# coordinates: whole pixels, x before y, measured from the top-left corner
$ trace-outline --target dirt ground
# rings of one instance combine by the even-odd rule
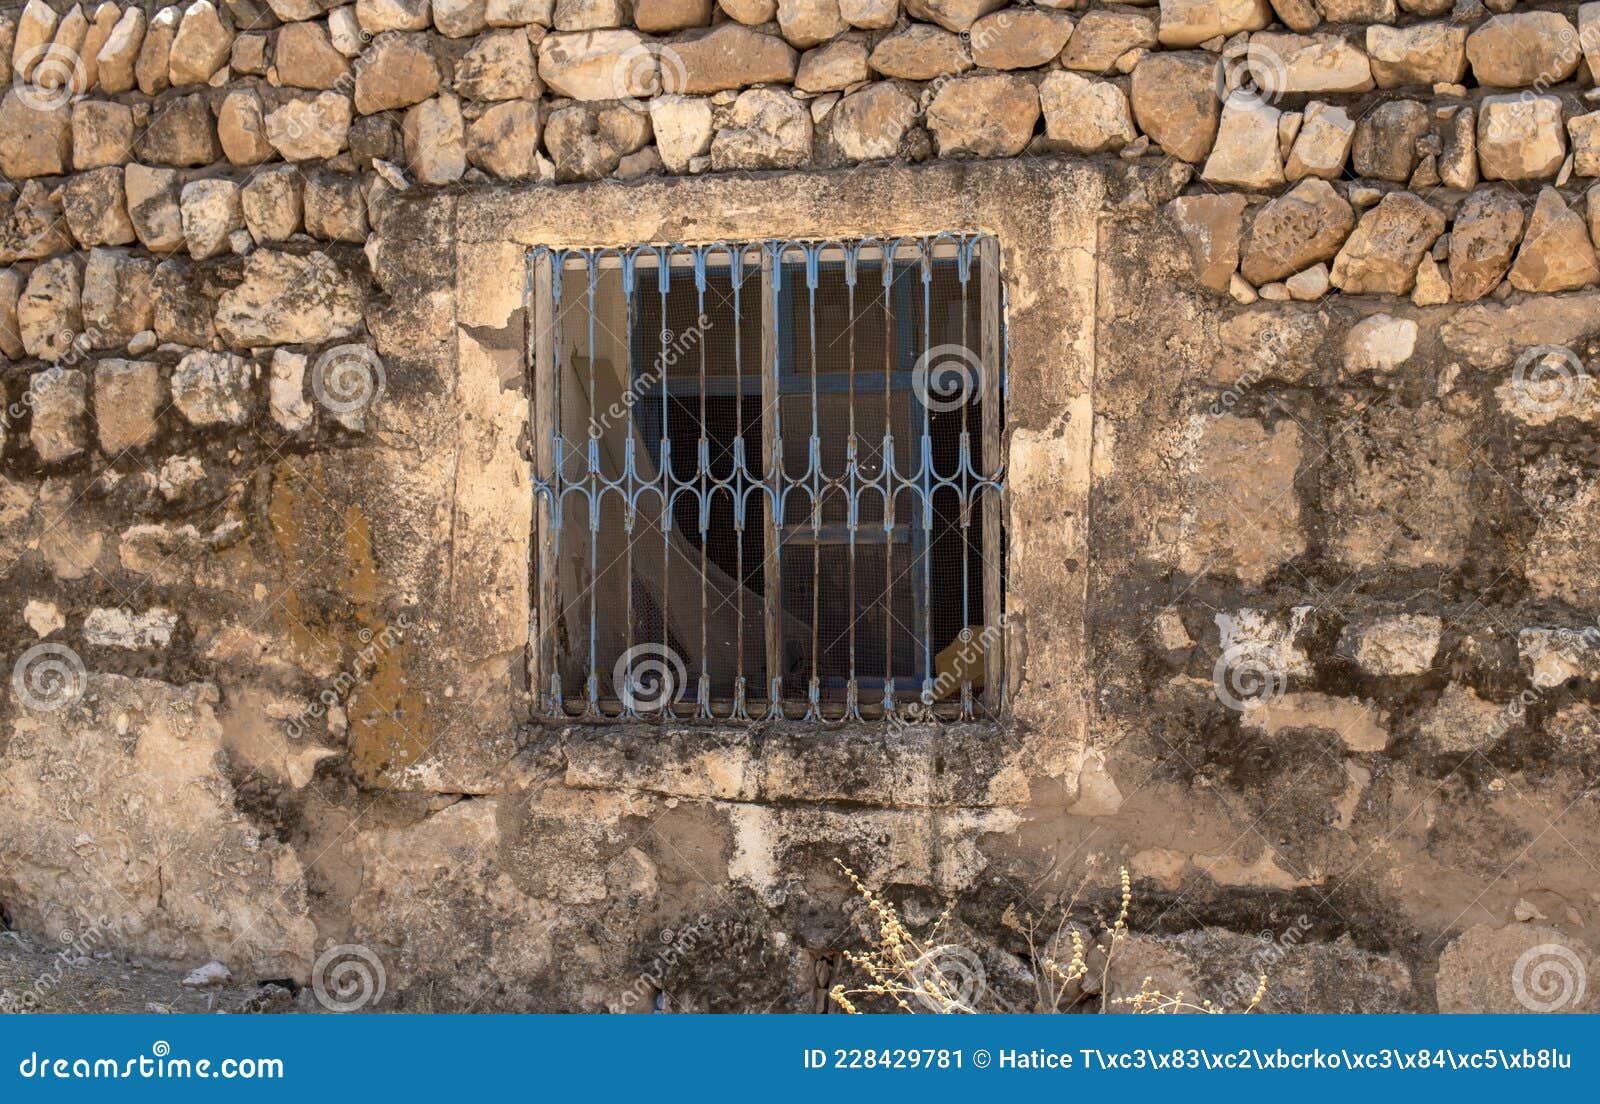
[[[106,950],[79,956],[70,947],[60,950],[14,932],[0,930],[0,1013],[227,1013],[320,1012],[311,989],[295,992],[277,984],[251,985],[222,984],[200,987],[182,984],[189,971]]]

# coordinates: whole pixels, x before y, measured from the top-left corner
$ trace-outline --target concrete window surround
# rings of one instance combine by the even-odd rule
[[[461,388],[482,401],[474,416],[490,419],[500,443],[474,477],[527,488],[532,471],[518,442],[527,425],[529,393],[508,390],[511,379],[531,380],[532,321],[527,311],[527,254],[535,247],[574,248],[767,237],[838,238],[914,235],[952,229],[990,233],[999,239],[1008,290],[1009,384],[1005,453],[1009,474],[1007,592],[1007,714],[998,725],[856,726],[770,725],[742,731],[716,725],[606,725],[544,725],[522,708],[510,709],[536,743],[558,739],[568,752],[568,783],[747,799],[862,800],[898,804],[1024,804],[1039,780],[1074,788],[1086,740],[1088,684],[1083,621],[1086,586],[1097,236],[1106,183],[1092,165],[1039,161],[872,167],[833,172],[672,179],[464,194],[457,201],[457,314]],[[492,576],[520,563],[524,599],[538,593],[530,580],[535,526],[531,508],[487,512],[471,525],[487,527],[482,573]],[[830,793],[832,772],[809,769],[827,748],[878,764],[841,794]],[[716,750],[723,762],[686,769],[698,750]],[[508,326],[530,338],[512,346]]]

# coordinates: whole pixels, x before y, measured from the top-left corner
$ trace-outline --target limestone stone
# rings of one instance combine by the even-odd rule
[[[538,104],[524,101],[495,103],[467,127],[467,157],[471,164],[500,179],[521,180],[536,178],[538,172],[538,147],[541,131]],[[709,126],[709,106],[706,114]]]
[[[314,174],[306,178],[303,193],[304,224],[307,234],[318,239],[359,243],[366,241],[369,229],[366,205],[360,178],[346,175]]]
[[[142,7],[130,6],[124,10],[96,57],[98,83],[101,90],[110,95],[129,91],[136,86],[135,67],[146,32],[146,17]]]
[[[1194,266],[1195,275],[1200,284],[1215,291],[1226,291],[1239,264],[1242,221],[1247,199],[1239,193],[1181,196],[1172,201],[1171,207],[1175,221],[1187,244]]]
[[[330,9],[336,10],[340,0],[266,0],[267,5],[278,19],[286,23],[317,19],[326,13],[331,14]]]
[[[195,963],[223,957],[241,976],[310,979],[316,931],[308,915],[301,864],[292,850],[266,835],[239,808],[227,767],[223,730],[214,712],[219,693],[211,683],[167,684],[156,680],[92,673],[69,691],[78,699],[71,709],[29,710],[14,706],[8,754],[0,773],[16,828],[0,845],[14,920],[37,931],[81,930],[79,916],[115,917],[130,952]],[[127,849],[77,846],[56,828],[55,812],[63,803],[84,810],[77,823],[80,840],[122,841]],[[55,779],[37,766],[56,754],[79,765],[70,779]],[[234,921],[221,927],[185,903],[203,901]],[[143,719],[136,728],[126,725],[130,716]]]
[[[1039,86],[1039,98],[1045,118],[1047,137],[1074,152],[1088,154],[1119,149],[1136,138],[1137,134],[1124,93],[1118,85],[1110,81],[1092,80],[1070,70],[1049,73]]]
[[[122,14],[116,5],[108,0],[102,0],[95,10],[79,51],[78,60],[72,87],[75,94],[82,95],[98,86],[98,54],[108,40]]]
[[[1085,13],[1072,30],[1070,38],[1061,54],[1062,66],[1071,69],[1106,74],[1114,68],[1118,59],[1133,49],[1154,50],[1157,45],[1157,27],[1154,19],[1142,12],[1097,9]]]
[[[1301,182],[1288,192],[1272,200],[1260,209],[1250,229],[1243,250],[1242,274],[1255,285],[1282,279],[1314,264],[1333,260],[1355,225],[1355,215],[1348,202],[1325,180],[1312,178]]]
[[[1331,278],[1334,285],[1351,294],[1369,293],[1408,294],[1414,286],[1416,268],[1422,256],[1445,229],[1444,216],[1427,202],[1409,193],[1395,192],[1387,195],[1363,216],[1333,263]]]
[[[94,401],[96,428],[101,449],[112,457],[127,451],[142,448],[153,441],[159,429],[159,416],[166,402],[166,388],[159,364],[142,360],[106,359],[98,362],[94,369]]]
[[[1345,164],[1353,141],[1356,125],[1342,107],[1313,101],[1305,108],[1300,129],[1285,164],[1285,176],[1290,182],[1311,177],[1334,180],[1343,176]]]
[[[1600,7],[1595,2],[1579,4],[1577,11],[1579,42],[1590,73],[1600,72]]]
[[[615,170],[621,158],[643,147],[650,139],[650,124],[647,116],[620,105],[595,105],[579,103],[556,109],[545,122],[544,144],[554,163],[557,180],[566,181],[603,178]]]
[[[853,161],[865,161],[895,156],[905,135],[916,120],[917,103],[891,82],[877,82],[844,96],[830,116],[833,137],[844,156]]]
[[[899,11],[899,0],[840,0],[841,14],[852,27],[873,30],[889,29],[895,25]],[[737,3],[752,11],[758,11],[764,0],[719,0],[726,11],[730,2]],[[741,18],[740,22],[751,22]]]
[[[1398,14],[1396,0],[1317,0],[1326,20],[1331,23],[1395,23]]]
[[[57,367],[33,374],[28,390],[33,399],[29,440],[40,461],[47,464],[57,463],[81,454],[88,446],[86,380],[82,371]]]
[[[261,99],[254,89],[240,88],[229,92],[223,99],[217,115],[218,138],[224,154],[232,164],[244,166],[262,163],[274,157],[273,147],[267,139]],[[294,26],[305,26],[310,24],[295,24]]]
[[[1285,182],[1278,131],[1280,112],[1275,108],[1245,93],[1234,92],[1223,106],[1216,139],[1200,176],[1208,183],[1254,189],[1273,188]]]
[[[180,207],[184,234],[189,254],[196,259],[204,259],[226,251],[229,247],[229,236],[235,231],[244,227],[238,184],[230,180],[217,178],[194,181],[184,185],[181,192]]]
[[[454,77],[454,89],[464,100],[495,101],[536,98],[542,90],[533,53],[526,34],[519,30],[504,30],[481,35],[457,64]]]
[[[843,38],[808,51],[801,57],[795,79],[795,88],[806,92],[821,93],[840,91],[868,80],[867,48],[863,42],[850,38]]]
[[[1600,176],[1600,111],[1571,117],[1566,121],[1572,152],[1572,170],[1575,175],[1589,177]]]
[[[160,111],[153,113],[143,135],[136,144],[135,153],[141,162],[177,167],[190,167],[208,165],[222,158],[217,138],[214,119],[205,94],[196,93],[166,100]]]
[[[629,8],[625,0],[556,0],[552,25],[555,30],[565,32],[599,30],[623,27],[629,22]]]
[[[353,3],[329,11],[327,18],[327,27],[329,42],[339,54],[347,59],[358,58],[368,41],[361,29]]]
[[[131,157],[134,127],[132,110],[129,106],[109,101],[81,100],[72,105],[72,157],[74,168],[80,171],[125,164]]]
[[[813,127],[809,111],[791,95],[781,89],[761,88],[742,92],[711,144],[712,167],[719,171],[734,169],[789,168],[803,164],[811,155]]]
[[[958,76],[941,87],[927,107],[927,124],[934,137],[941,156],[1009,157],[1018,155],[1029,143],[1040,113],[1039,96],[1033,84],[1022,77],[999,75]]]
[[[45,97],[43,102],[15,87],[6,92],[0,103],[0,173],[13,180],[63,174],[71,165],[72,139],[72,112],[69,103],[53,103],[58,97]]]
[[[1271,23],[1273,12],[1267,0],[1161,0],[1159,38],[1161,45],[1180,48],[1199,45],[1219,36],[1230,36],[1242,31],[1259,31]]]
[[[256,364],[247,358],[230,353],[195,351],[184,356],[173,371],[170,383],[172,403],[190,424],[199,427],[222,425],[242,425],[249,421],[255,406],[254,386],[257,374]]]
[[[1346,336],[1343,347],[1344,369],[1348,374],[1390,373],[1409,360],[1415,349],[1418,330],[1416,322],[1406,318],[1396,318],[1384,312],[1368,316],[1353,326]]]
[[[1459,207],[1450,233],[1449,254],[1452,298],[1458,301],[1476,300],[1494,289],[1508,270],[1523,232],[1524,218],[1522,207],[1515,195],[1501,188],[1487,188],[1473,191]]]
[[[1557,191],[1548,185],[1540,191],[1520,249],[1507,277],[1518,290],[1532,292],[1555,292],[1571,290],[1600,280],[1600,267],[1583,217],[1570,209]]]
[[[1470,108],[1462,107],[1447,121],[1444,147],[1438,162],[1438,170],[1442,181],[1447,187],[1470,191],[1479,181],[1476,141],[1475,112]]]
[[[1374,78],[1379,87],[1394,88],[1414,85],[1457,84],[1466,73],[1466,45],[1467,28],[1444,22],[1418,24],[1401,28],[1378,25],[1367,27],[1366,48]]]
[[[0,354],[13,360],[21,358],[26,353],[20,337],[17,319],[17,304],[24,285],[24,275],[14,268],[0,269]]]
[[[159,342],[191,347],[209,347],[215,338],[214,315],[215,287],[211,286],[204,268],[198,269],[185,258],[175,258],[159,263],[151,283],[153,328]]]
[[[1215,56],[1202,52],[1154,52],[1141,59],[1132,74],[1131,95],[1133,113],[1140,129],[1168,153],[1190,163],[1198,163],[1206,158],[1215,139],[1221,107],[1216,95],[1220,68]]]
[[[1488,96],[1482,101],[1478,117],[1476,141],[1480,169],[1484,178],[1490,180],[1526,181],[1552,178],[1562,165],[1566,155],[1560,100],[1554,96]]]
[[[1440,305],[1450,301],[1450,294],[1448,278],[1442,267],[1431,255],[1424,256],[1419,265],[1412,295],[1412,303],[1418,307]]]
[[[466,38],[482,32],[486,26],[486,0],[431,0],[431,15],[434,28],[442,35],[449,38]]]
[[[846,30],[847,25],[840,13],[837,0],[777,0],[777,19],[784,38],[796,47],[807,48],[826,42]]]
[[[150,329],[153,323],[153,307],[150,289],[155,266],[152,260],[114,249],[96,248],[90,250],[83,277],[81,308],[85,332],[94,348],[114,348],[124,346],[138,333]]]
[[[1060,54],[1070,38],[1077,37],[1070,17],[1054,12],[1023,8],[1012,8],[983,16],[974,23],[968,36],[973,60],[978,66],[1000,70],[1035,68],[1046,64]]]
[[[904,29],[881,39],[871,52],[869,63],[876,72],[887,77],[909,80],[926,81],[967,71],[974,66],[967,44],[958,36],[942,29],[924,24],[912,24]]]
[[[686,173],[692,160],[708,153],[713,134],[713,110],[708,99],[670,94],[653,98],[649,103],[649,114],[657,148],[667,170],[674,173]]]
[[[387,31],[417,31],[426,29],[431,23],[430,0],[356,0],[356,18],[362,30],[374,36]]]
[[[17,82],[29,82],[55,36],[59,22],[59,15],[43,0],[27,0],[18,16],[9,64]]]
[[[302,202],[301,174],[289,166],[277,166],[254,174],[240,189],[241,208],[246,227],[258,244],[286,240],[298,231],[301,224]]]
[[[264,33],[241,33],[236,35],[231,50],[227,70],[233,75],[243,75],[264,76],[268,74],[268,36]]]
[[[350,274],[341,270],[320,250],[302,256],[260,248],[247,258],[243,282],[219,296],[215,319],[218,334],[234,349],[321,342],[348,337],[355,333],[361,321],[361,294]]]
[[[1380,677],[1395,677],[1420,675],[1430,670],[1442,636],[1443,622],[1437,615],[1397,614],[1351,625],[1343,632],[1342,645],[1366,673]]]
[[[65,256],[42,262],[30,273],[26,285],[17,302],[17,322],[20,339],[28,355],[47,361],[61,360],[74,350],[76,341],[82,330],[81,301],[81,270],[76,258]]]
[[[349,78],[350,63],[332,44],[323,23],[309,21],[288,24],[280,29],[275,42],[274,63],[280,83],[286,86],[315,90],[332,89]]]
[[[486,23],[492,27],[507,27],[537,25],[543,27],[549,27],[553,20],[554,0],[486,0],[485,15]]]
[[[1357,174],[1404,184],[1409,180],[1418,162],[1417,143],[1431,127],[1428,108],[1418,101],[1396,100],[1383,103],[1361,118],[1357,124],[1352,149],[1352,164]]]
[[[664,91],[688,94],[706,94],[766,83],[790,83],[795,77],[798,56],[794,49],[779,36],[761,32],[730,21],[715,27],[708,32],[690,32],[687,37],[673,40],[671,47],[678,59],[672,79],[662,81]],[[550,83],[544,68],[544,48],[541,44],[540,74]]]
[[[214,73],[226,63],[231,52],[233,33],[210,0],[194,0],[185,9],[170,48],[168,63],[168,80],[172,87],[208,83]]]
[[[179,202],[180,175],[176,170],[131,163],[124,167],[125,203],[139,242],[154,253],[170,252],[182,247],[184,243]]]
[[[650,53],[644,38],[632,30],[597,30],[548,35],[539,45],[539,76],[553,92],[579,100],[610,100],[651,95],[661,80],[657,61]],[[793,78],[792,64],[785,79]]]
[[[1282,419],[1269,429],[1257,420],[1226,414],[1210,419],[1182,462],[1182,491],[1173,504],[1172,517],[1157,530],[1157,551],[1162,558],[1186,574],[1230,574],[1248,585],[1259,585],[1276,569],[1304,553],[1307,543],[1294,483],[1304,450],[1303,435],[1292,419]]]
[[[266,138],[280,156],[289,162],[331,158],[338,155],[346,146],[352,115],[352,99],[336,92],[326,91],[312,96],[301,96],[289,99],[265,117]]]
[[[1292,299],[1299,301],[1317,301],[1327,294],[1331,286],[1329,269],[1327,263],[1319,263],[1288,278],[1284,283]]]
[[[1005,0],[904,0],[905,11],[914,19],[936,23],[947,30],[960,34],[969,31],[980,17],[1005,5]]]
[[[1257,88],[1269,96],[1305,93],[1352,93],[1370,90],[1374,83],[1369,62],[1364,52],[1336,34],[1298,35],[1262,32],[1251,35],[1246,50],[1246,64]]]
[[[1532,11],[1495,15],[1478,26],[1466,39],[1466,55],[1478,84],[1486,86],[1512,88],[1557,84],[1572,76],[1582,55],[1577,30],[1563,14],[1551,11]]]
[[[287,433],[298,433],[310,428],[314,419],[314,409],[304,394],[304,378],[308,357],[282,349],[274,349],[270,365],[269,388],[269,410],[273,420]]]
[[[1444,948],[1439,957],[1435,986],[1440,1013],[1592,1013],[1589,995],[1600,963],[1585,941],[1557,928],[1531,923],[1510,923],[1500,927],[1482,923],[1469,928]]]
[[[711,20],[712,0],[635,0],[633,7],[633,22],[641,30],[652,35],[708,25]]]
[[[1436,753],[1461,755],[1487,749],[1514,727],[1520,727],[1520,723],[1505,707],[1483,698],[1472,689],[1459,683],[1452,682],[1445,689],[1438,701],[1422,715],[1418,728],[1418,734],[1428,747]]]
[[[161,9],[149,18],[135,64],[135,76],[138,89],[148,96],[156,96],[170,87],[169,62],[171,47],[178,30],[182,11],[174,4]]]
[[[718,0],[718,7],[734,21],[747,26],[759,26],[776,20],[777,0]],[[851,0],[845,0],[841,5],[841,12],[849,4]],[[893,24],[892,17],[889,24]]]
[[[62,190],[62,204],[68,226],[75,239],[83,246],[122,245],[135,242],[136,234],[126,209],[122,167],[109,166],[72,176]]]
[[[456,96],[444,94],[414,106],[407,111],[403,127],[407,163],[420,183],[434,185],[448,184],[460,178],[466,167],[466,144],[464,120]]]
[[[434,95],[441,85],[437,62],[428,50],[425,36],[387,32],[375,38],[365,52],[356,68],[354,95],[355,110],[364,115],[410,106]]]

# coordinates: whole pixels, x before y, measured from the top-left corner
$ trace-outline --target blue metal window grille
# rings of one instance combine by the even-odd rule
[[[988,235],[946,233],[894,240],[752,241],[533,251],[529,263],[536,513],[532,671],[544,715],[561,719],[863,720],[877,717],[973,719],[997,714],[1003,702],[1004,303],[997,242]]]

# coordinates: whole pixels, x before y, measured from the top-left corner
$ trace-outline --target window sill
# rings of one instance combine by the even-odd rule
[[[1023,745],[1006,723],[945,723],[892,727],[879,723],[819,726],[797,722],[753,725],[619,723],[542,726],[535,742],[559,748],[565,755],[567,785],[580,788],[654,793],[673,797],[759,803],[804,802],[891,808],[960,808],[1027,805],[1029,784],[1018,764]]]

